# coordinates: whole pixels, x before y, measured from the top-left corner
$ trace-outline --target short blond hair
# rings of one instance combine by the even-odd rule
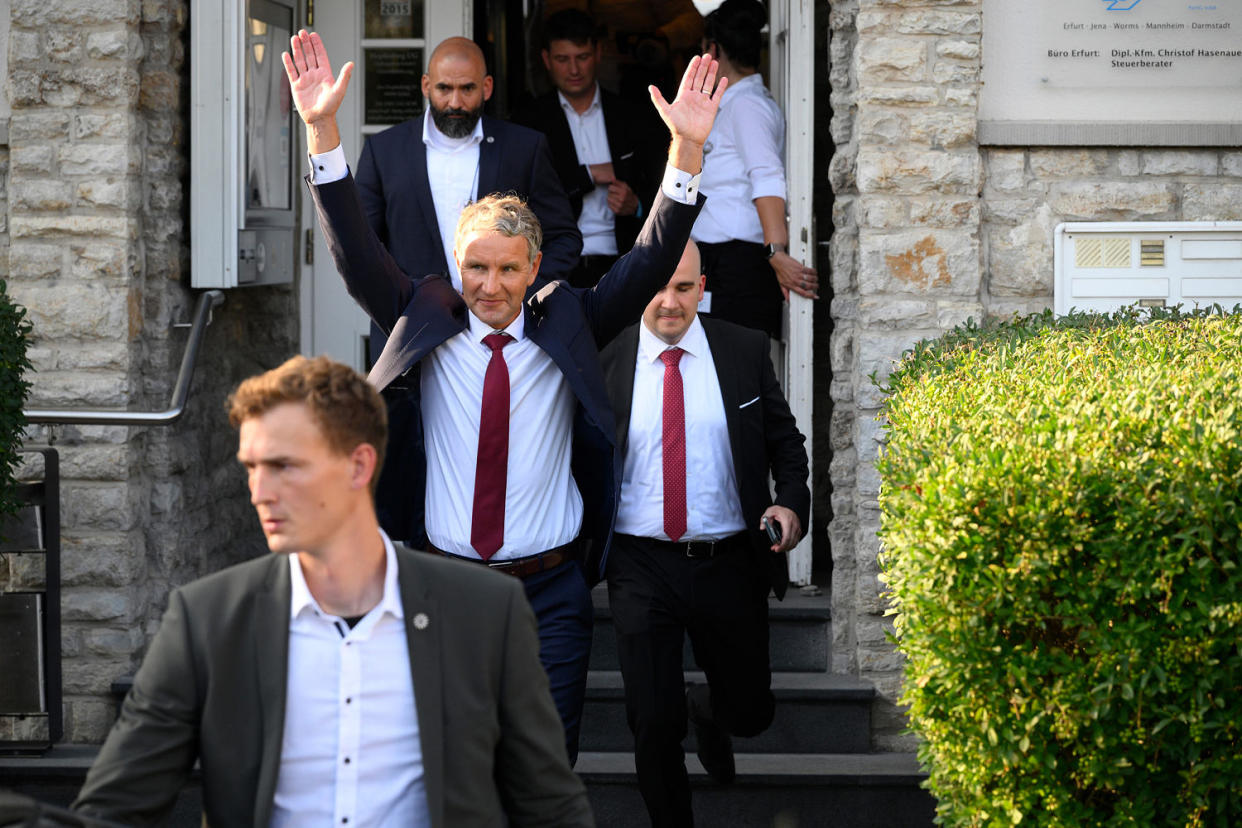
[[[384,457],[387,438],[387,418],[386,407],[378,391],[350,367],[324,356],[310,358],[295,356],[276,368],[244,380],[228,398],[227,404],[230,424],[237,429],[244,421],[259,417],[284,403],[299,403],[305,405],[330,448],[339,455],[348,455],[362,442],[373,446],[377,454],[376,468],[369,485],[373,494]]]
[[[461,212],[455,235],[455,246],[459,252],[465,237],[474,232],[487,231],[499,233],[507,237],[522,237],[527,241],[529,262],[533,265],[541,247],[542,231],[538,218],[523,199],[512,193],[493,193],[467,205]]]

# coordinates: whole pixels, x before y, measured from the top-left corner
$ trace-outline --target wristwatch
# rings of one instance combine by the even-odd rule
[[[776,243],[774,244],[766,244],[764,247],[766,258],[770,259],[777,253],[787,253],[787,245],[782,243]]]

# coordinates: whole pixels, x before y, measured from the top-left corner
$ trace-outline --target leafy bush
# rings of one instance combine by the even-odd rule
[[[1075,315],[1056,321],[1048,314],[982,328],[971,325],[913,350],[890,378],[886,449],[880,461],[885,567],[899,647],[908,659],[904,697],[943,825],[1242,825],[1242,570],[1242,314],[1158,312],[1149,320],[1129,310],[1112,316]]]
[[[31,367],[27,357],[27,339],[31,326],[25,318],[25,309],[12,303],[7,294],[5,282],[0,281],[0,520],[16,511],[17,505],[14,493],[15,482],[13,476],[25,423],[22,411],[29,389],[29,383],[24,378],[24,372]]]

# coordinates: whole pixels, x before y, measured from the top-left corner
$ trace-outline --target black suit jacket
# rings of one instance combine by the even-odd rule
[[[809,471],[804,438],[799,430],[774,373],[766,334],[721,320],[701,317],[720,387],[744,520],[754,554],[758,557],[778,598],[784,597],[788,582],[787,556],[772,554],[767,533],[758,527],[763,513],[772,503],[791,509],[798,517],[805,532],[809,525],[810,493],[807,484]],[[617,439],[623,458],[628,437],[635,368],[639,341],[637,324],[624,331],[601,355],[608,389],[616,415]],[[769,472],[775,484],[775,498],[768,486]]]
[[[291,583],[287,556],[271,554],[227,569],[173,591],[163,620],[111,731],[74,805],[76,810],[134,825],[158,824],[167,814],[197,758],[201,763],[206,823],[217,826],[268,826],[281,762],[286,696]],[[567,763],[561,727],[538,656],[536,623],[519,580],[473,565],[397,547],[398,579],[404,615],[431,823],[438,828],[499,826],[505,813],[513,825],[593,825],[584,788]]]
[[[600,87],[600,98],[611,159],[616,178],[627,183],[640,199],[643,215],[649,212],[660,184],[667,147],[668,134],[662,123],[647,111]],[[568,121],[557,93],[553,91],[531,102],[514,120],[544,133],[552,152],[553,165],[567,194],[575,220],[581,215],[583,197],[594,190],[596,186],[588,171],[579,160]],[[615,216],[615,233],[618,252],[623,253],[630,249],[642,225],[642,217],[633,216]]]
[[[667,282],[679,261],[704,198],[689,206],[660,196],[632,250],[620,259],[594,288],[584,290],[538,277],[527,293],[524,306],[526,336],[536,343],[560,369],[575,397],[572,471],[584,501],[582,536],[592,541],[584,571],[589,583],[596,583],[602,576],[618,500],[621,462],[612,412],[597,351],[639,317],[652,296]],[[402,516],[409,515],[404,537],[416,545],[425,544],[424,511],[426,461],[422,438],[419,368],[421,360],[445,341],[468,328],[466,303],[445,276],[437,275],[414,278],[404,273],[370,228],[352,178],[309,188],[331,253],[349,292],[389,337],[367,380],[380,389],[401,382],[417,420],[409,430],[414,461],[404,479]]]

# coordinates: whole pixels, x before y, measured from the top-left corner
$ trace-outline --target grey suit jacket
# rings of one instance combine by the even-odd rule
[[[285,710],[290,600],[289,563],[283,555],[265,555],[173,590],[165,616],[115,723],[73,807],[85,813],[137,825],[155,824],[165,816],[196,760],[201,763],[206,823],[218,826],[268,826],[280,764]],[[583,785],[568,766],[561,727],[538,656],[537,626],[519,580],[479,567],[397,547],[398,577],[405,619],[431,822],[437,828],[476,826],[515,826],[591,826],[593,821]],[[428,624],[411,622],[423,614]]]

